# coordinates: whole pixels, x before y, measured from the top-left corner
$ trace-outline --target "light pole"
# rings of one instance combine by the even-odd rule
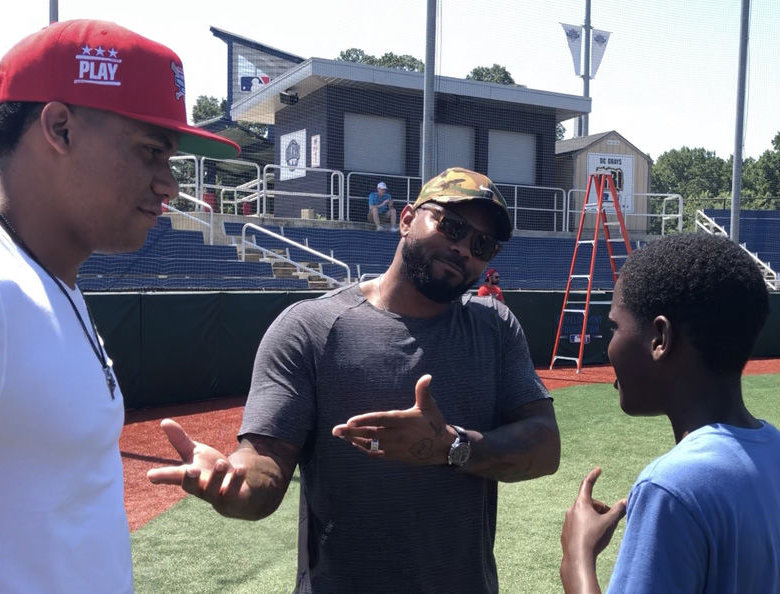
[[[421,146],[422,156],[421,176],[423,183],[434,176],[434,154],[435,130],[434,126],[435,116],[435,86],[434,88],[436,37],[436,20],[437,0],[428,0],[427,5],[426,50],[424,76],[423,103],[423,120]]]
[[[742,0],[738,76],[737,101],[735,132],[735,142],[733,158],[732,181],[732,198],[730,218],[730,238],[734,243],[739,243],[739,230],[740,223],[739,216],[741,200],[741,188],[744,118],[746,78],[746,68],[748,47],[750,0]]]

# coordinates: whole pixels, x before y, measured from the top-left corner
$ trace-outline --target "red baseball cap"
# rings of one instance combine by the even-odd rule
[[[237,157],[240,153],[240,147],[232,141],[187,124],[183,67],[180,58],[170,49],[113,23],[93,20],[74,20],[53,24],[19,42],[0,61],[0,102],[48,102],[55,101],[107,111],[180,133],[180,151],[219,159]]]

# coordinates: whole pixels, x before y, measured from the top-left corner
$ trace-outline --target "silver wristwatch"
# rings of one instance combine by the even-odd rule
[[[470,457],[471,451],[471,445],[467,433],[463,428],[454,425],[450,425],[456,431],[457,436],[450,448],[448,456],[448,464],[451,466],[462,467],[466,464]]]

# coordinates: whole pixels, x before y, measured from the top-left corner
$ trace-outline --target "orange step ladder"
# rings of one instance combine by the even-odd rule
[[[613,177],[610,173],[597,173],[589,175],[587,189],[580,216],[576,240],[572,257],[571,265],[555,339],[550,368],[558,361],[567,361],[576,363],[577,373],[581,372],[585,344],[587,336],[586,332],[590,307],[597,304],[610,304],[610,301],[592,301],[591,297],[600,228],[603,233],[613,278],[613,283],[617,281],[619,270],[618,261],[623,260],[631,254],[631,248]],[[558,348],[562,338],[561,334],[564,323],[564,318],[567,313],[581,315],[583,319],[581,332],[579,336],[579,349],[577,357],[558,355]],[[591,246],[591,256],[588,274],[575,274],[579,248],[587,245]],[[582,239],[585,220],[587,212],[595,212],[596,218],[592,240]],[[574,291],[577,301],[572,301],[572,283],[586,281],[585,301],[578,300],[582,298],[582,291]],[[624,243],[626,254],[616,254],[612,245],[617,243]],[[606,205],[611,205],[614,209],[615,220],[607,220]],[[610,237],[610,227],[618,226],[622,237]],[[595,189],[596,201],[591,203],[591,189]]]

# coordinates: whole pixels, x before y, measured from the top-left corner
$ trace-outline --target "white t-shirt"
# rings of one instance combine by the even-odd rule
[[[12,242],[5,230],[0,226],[0,478],[0,592],[40,593],[79,592],[122,593],[134,591],[129,533],[124,504],[122,465],[118,442],[124,419],[123,397],[117,386],[113,400],[102,369],[72,308],[55,282]],[[91,326],[82,294],[65,286],[91,332]]]

